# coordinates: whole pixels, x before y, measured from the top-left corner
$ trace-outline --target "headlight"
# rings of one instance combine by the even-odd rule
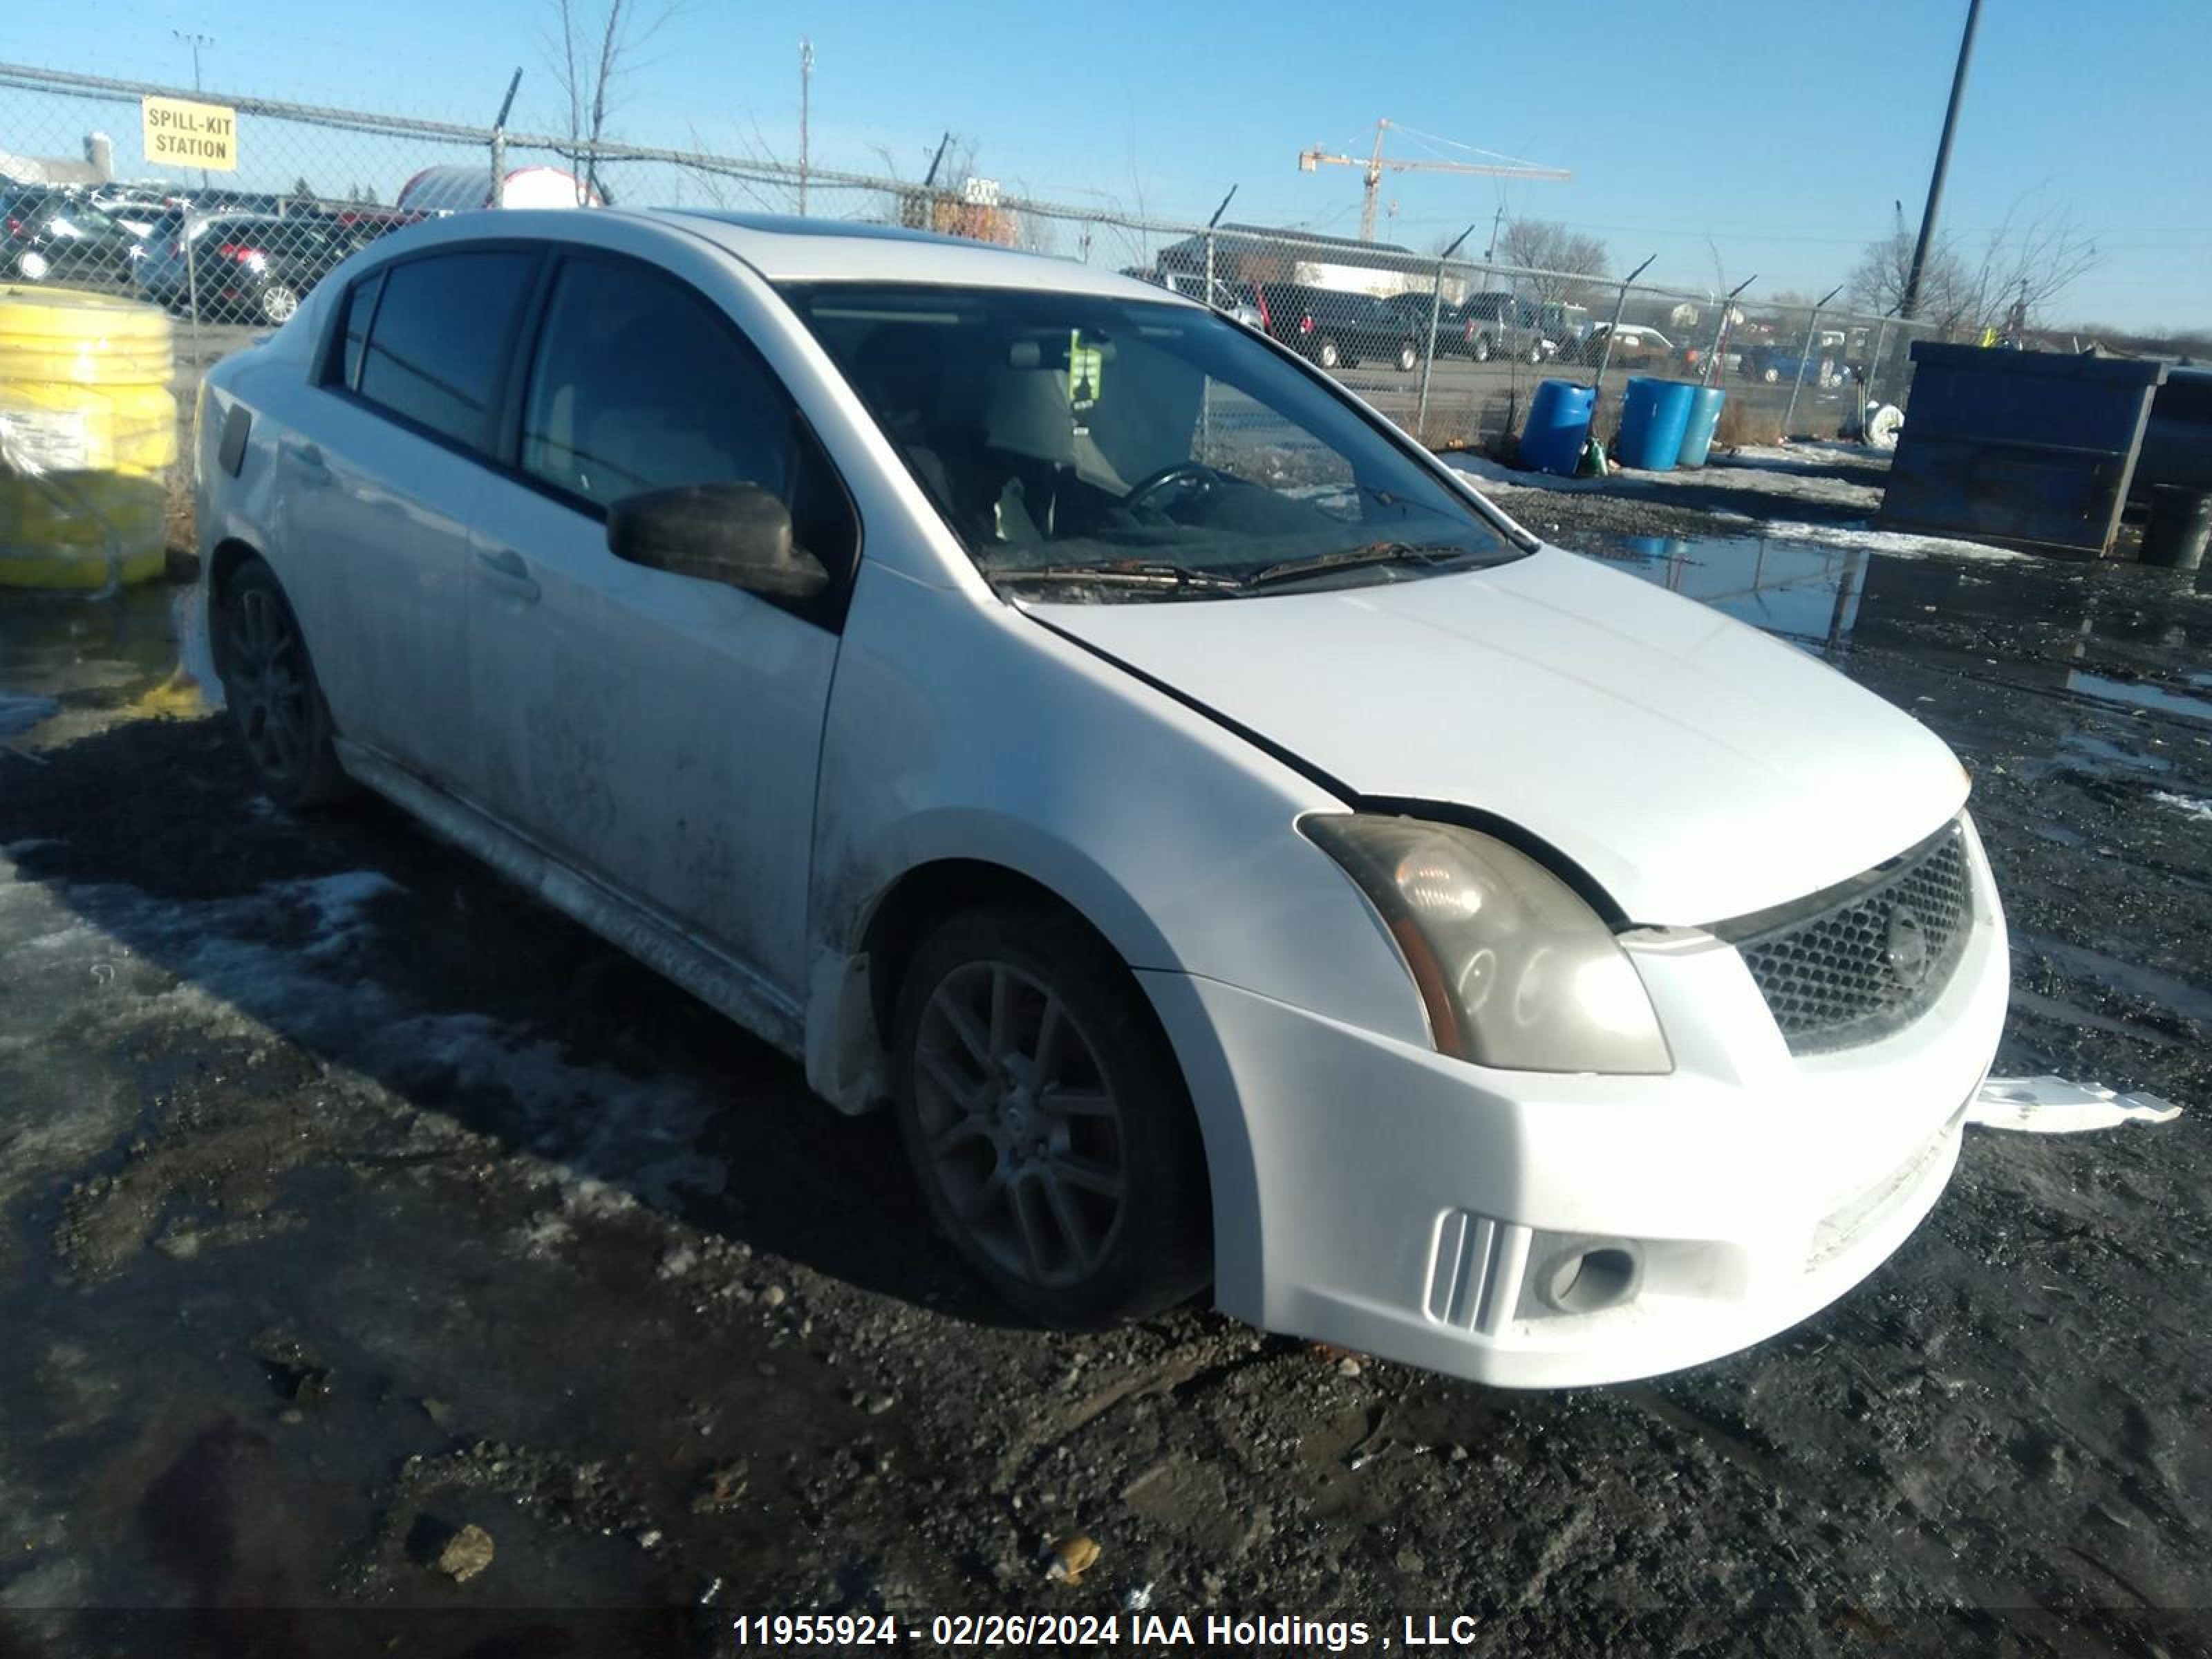
[[[1404,817],[1367,815],[1311,815],[1299,821],[1301,831],[1340,863],[1374,903],[1399,946],[1425,1004],[1437,1050],[1483,1066],[1534,1071],[1655,1074],[1671,1071],[1671,1056],[1640,977],[1602,921],[1572,890],[1539,864],[1502,842],[1466,829]]]

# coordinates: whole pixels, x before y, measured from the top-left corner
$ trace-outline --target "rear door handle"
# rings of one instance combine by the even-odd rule
[[[331,475],[319,447],[310,441],[287,439],[281,446],[282,452],[310,483],[327,483]]]
[[[541,594],[540,586],[531,574],[529,566],[519,553],[511,549],[478,550],[475,556],[479,572],[491,583],[526,603],[537,601]]]

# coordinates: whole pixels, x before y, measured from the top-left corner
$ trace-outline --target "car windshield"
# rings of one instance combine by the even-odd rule
[[[63,198],[55,202],[52,216],[58,231],[64,223],[79,234],[100,234],[118,231],[121,228],[105,213],[88,201]]]
[[[1520,556],[1507,532],[1389,440],[1316,377],[1237,325],[1191,306],[1060,292],[821,283],[784,290],[981,569],[999,581],[1053,583],[1056,597],[1199,599],[1280,589],[1304,580],[1339,586],[1399,580]]]

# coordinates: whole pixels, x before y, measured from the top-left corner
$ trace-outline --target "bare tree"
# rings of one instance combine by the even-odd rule
[[[1996,228],[1980,239],[1943,239],[1931,249],[1922,272],[1915,318],[1949,338],[1978,337],[1988,330],[2014,336],[2031,326],[2053,300],[2101,261],[2094,240],[2076,226],[2069,210],[2028,204],[2023,198]],[[1846,283],[1851,302],[1861,309],[1887,313],[1900,309],[1910,276],[1915,240],[1902,224],[1901,215],[1891,234],[1868,246]]]
[[[1558,274],[1530,278],[1529,286],[1542,301],[1579,301],[1591,285],[1577,278],[1602,278],[1610,268],[1610,253],[1602,240],[1553,222],[1514,217],[1505,222],[1496,244],[1496,257],[1504,263]]]
[[[1972,289],[1975,321],[2014,337],[2031,326],[2052,300],[2102,261],[2093,238],[2080,229],[2069,209],[2040,204],[2029,209],[2018,202],[1988,238],[1972,270]]]
[[[599,173],[598,146],[605,139],[617,85],[630,61],[679,13],[683,0],[552,0],[555,32],[546,43],[550,65],[567,103],[567,131],[571,163],[581,171],[587,190],[605,198]]]
[[[1899,312],[1909,282],[1916,238],[1899,222],[1889,235],[1868,246],[1846,281],[1846,294],[1853,307],[1884,315]],[[1947,337],[1964,332],[1972,325],[1972,281],[1963,261],[1950,246],[1940,243],[1931,250],[1922,273],[1917,317]]]

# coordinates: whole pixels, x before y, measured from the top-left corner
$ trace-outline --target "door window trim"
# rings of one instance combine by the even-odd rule
[[[347,385],[343,371],[344,304],[335,308],[324,345],[319,388],[392,425],[479,465],[490,465],[501,428],[500,418],[513,387],[518,337],[526,331],[542,302],[548,268],[552,263],[548,244],[538,240],[504,237],[445,244],[398,254],[365,271],[347,286],[347,298],[370,280],[381,283],[365,340],[362,367],[365,369],[374,330],[389,291],[388,275],[401,267],[444,257],[491,252],[519,252],[532,255],[535,261],[501,347],[481,434],[491,442],[473,441],[434,428],[362,392],[356,385]],[[335,352],[338,379],[331,380],[331,353]]]

